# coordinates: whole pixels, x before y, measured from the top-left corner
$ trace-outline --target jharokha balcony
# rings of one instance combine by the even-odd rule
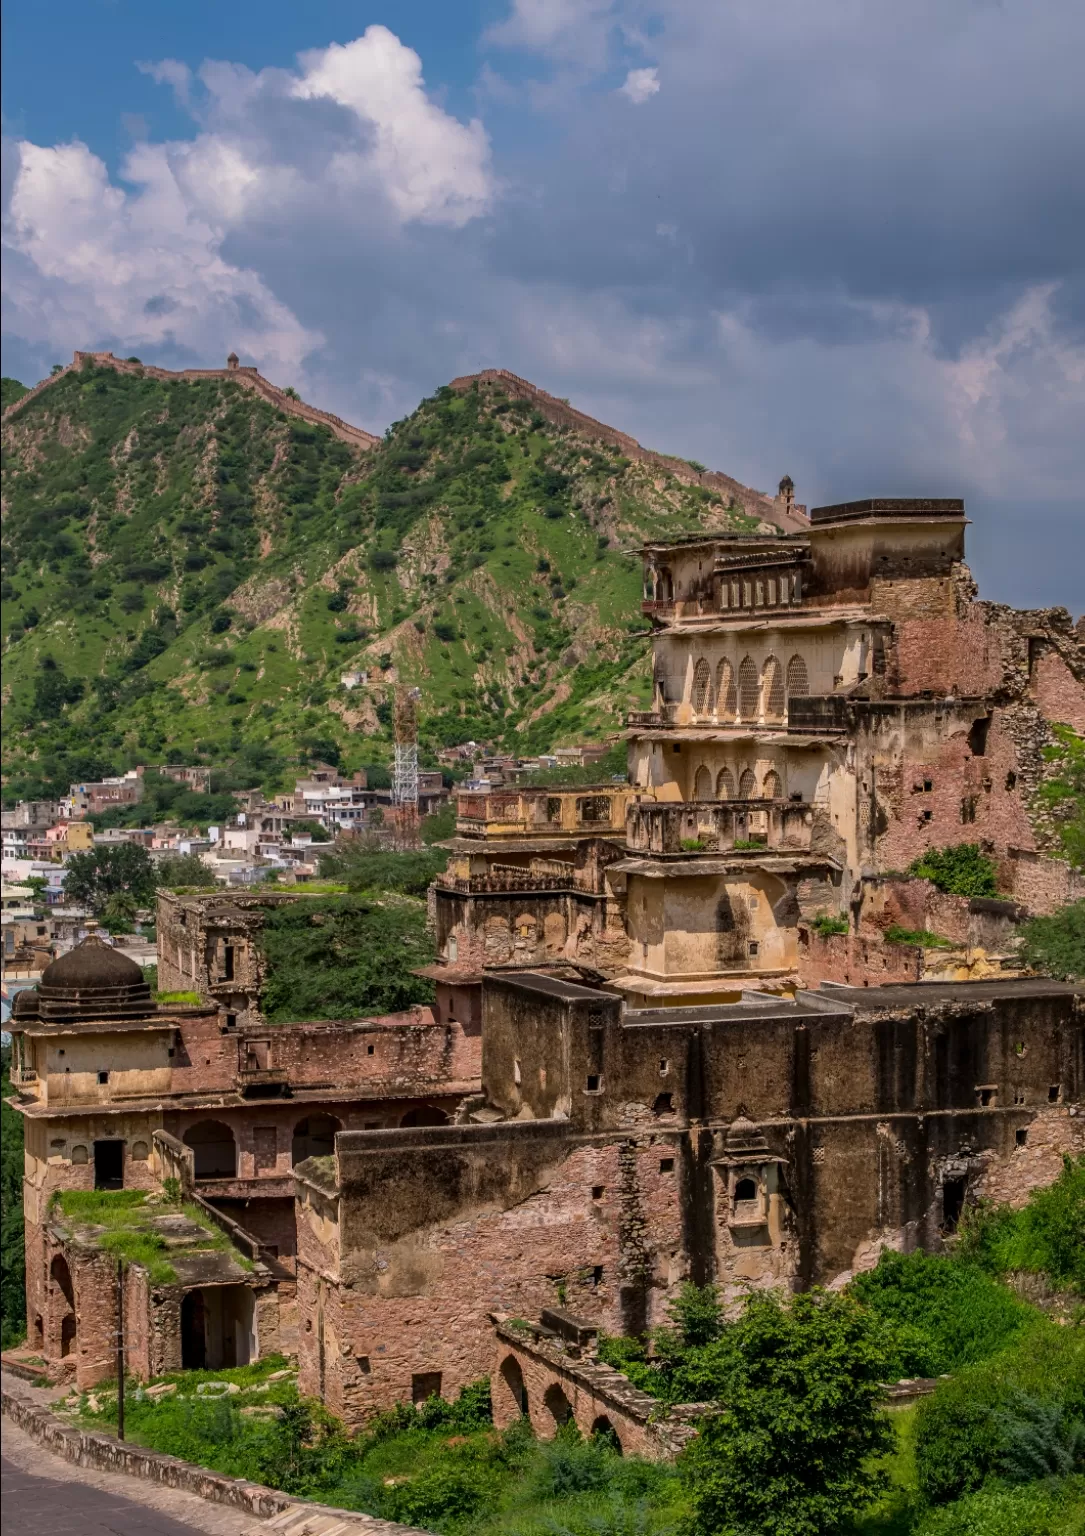
[[[810,804],[786,800],[737,800],[641,803],[630,805],[627,823],[627,846],[630,853],[661,855],[682,855],[739,853],[754,856],[759,852],[794,853],[810,851],[814,808]]]

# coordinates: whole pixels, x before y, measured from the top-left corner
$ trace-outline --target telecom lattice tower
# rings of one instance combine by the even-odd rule
[[[413,846],[417,843],[419,786],[418,777],[417,714],[416,703],[421,690],[397,685],[395,692],[394,723],[394,756],[392,780],[392,793],[398,830],[402,841],[406,846]]]

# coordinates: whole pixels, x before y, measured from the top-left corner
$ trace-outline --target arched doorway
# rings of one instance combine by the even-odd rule
[[[311,1157],[334,1155],[334,1137],[342,1127],[340,1121],[333,1116],[318,1113],[307,1117],[298,1122],[293,1131],[291,1158],[293,1166]]]
[[[50,1278],[54,1288],[54,1317],[58,1317],[60,1326],[55,1336],[58,1340],[59,1352],[62,1358],[72,1355],[75,1351],[77,1339],[77,1322],[74,1291],[69,1265],[63,1255],[57,1253],[50,1264]]]
[[[202,1290],[192,1290],[183,1296],[181,1309],[181,1344],[183,1369],[205,1369],[207,1356],[206,1321],[206,1307]]]
[[[209,1120],[196,1123],[184,1132],[183,1140],[185,1144],[192,1148],[194,1156],[194,1175],[197,1180],[236,1177],[237,1165],[237,1150],[233,1132],[225,1123],[214,1120]]]
[[[528,1396],[521,1366],[515,1356],[509,1355],[503,1362],[500,1369],[500,1374],[502,1381],[518,1411],[522,1417],[528,1417]]]
[[[711,773],[707,766],[701,765],[695,773],[693,800],[698,801],[711,801],[713,787]]]
[[[617,1432],[609,1419],[604,1414],[595,1419],[591,1427],[591,1439],[603,1444],[620,1456],[623,1452],[622,1444]]]
[[[428,1105],[422,1105],[406,1112],[400,1122],[401,1127],[420,1127],[445,1125],[449,1123],[449,1117],[445,1112],[434,1106]]]
[[[561,1386],[557,1383],[552,1383],[544,1393],[543,1404],[548,1416],[553,1423],[555,1432],[559,1430],[572,1419],[572,1407]]]

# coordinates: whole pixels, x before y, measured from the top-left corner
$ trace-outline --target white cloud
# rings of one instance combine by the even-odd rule
[[[298,99],[328,98],[351,111],[364,124],[373,125],[373,145],[345,151],[336,160],[336,174],[349,184],[360,170],[375,175],[402,218],[459,226],[488,209],[494,191],[489,168],[489,142],[479,119],[463,125],[426,97],[420,57],[383,26],[373,25],[358,40],[301,55],[302,75],[292,89]]]
[[[157,83],[170,85],[179,104],[184,107],[189,106],[192,76],[188,66],[182,62],[170,59],[152,62],[143,61],[137,62],[137,68]]]
[[[618,89],[635,105],[643,104],[660,91],[660,85],[657,68],[647,67],[630,70],[623,85]]]
[[[79,141],[49,149],[25,142],[18,146],[19,163],[4,229],[5,328],[29,342],[68,351],[117,339],[125,349],[175,343],[212,359],[232,347],[260,358],[274,371],[298,372],[305,356],[324,340],[320,333],[307,329],[254,272],[243,270],[221,258],[217,233],[188,209],[160,149],[140,145],[125,164],[126,177],[141,189],[130,195],[110,184],[104,164]]]

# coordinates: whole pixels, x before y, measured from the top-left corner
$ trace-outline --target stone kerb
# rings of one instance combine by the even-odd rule
[[[504,1429],[526,1415],[539,1439],[552,1439],[562,1424],[571,1418],[585,1438],[602,1432],[617,1439],[623,1454],[670,1461],[695,1437],[697,1420],[709,1409],[706,1405],[690,1404],[669,1408],[634,1386],[623,1374],[596,1358],[590,1345],[585,1349],[565,1341],[552,1329],[535,1322],[495,1318],[496,1357],[491,1390],[495,1428]]]
[[[187,1492],[207,1500],[250,1513],[261,1520],[274,1521],[271,1530],[325,1532],[332,1536],[346,1536],[353,1532],[374,1536],[428,1536],[423,1532],[400,1524],[315,1503],[301,1503],[287,1494],[244,1479],[230,1478],[163,1453],[137,1446],[103,1433],[85,1431],[61,1422],[49,1409],[20,1396],[5,1386],[0,1397],[3,1415],[46,1450],[75,1465],[104,1472],[119,1473]],[[296,1527],[290,1513],[309,1517]]]

